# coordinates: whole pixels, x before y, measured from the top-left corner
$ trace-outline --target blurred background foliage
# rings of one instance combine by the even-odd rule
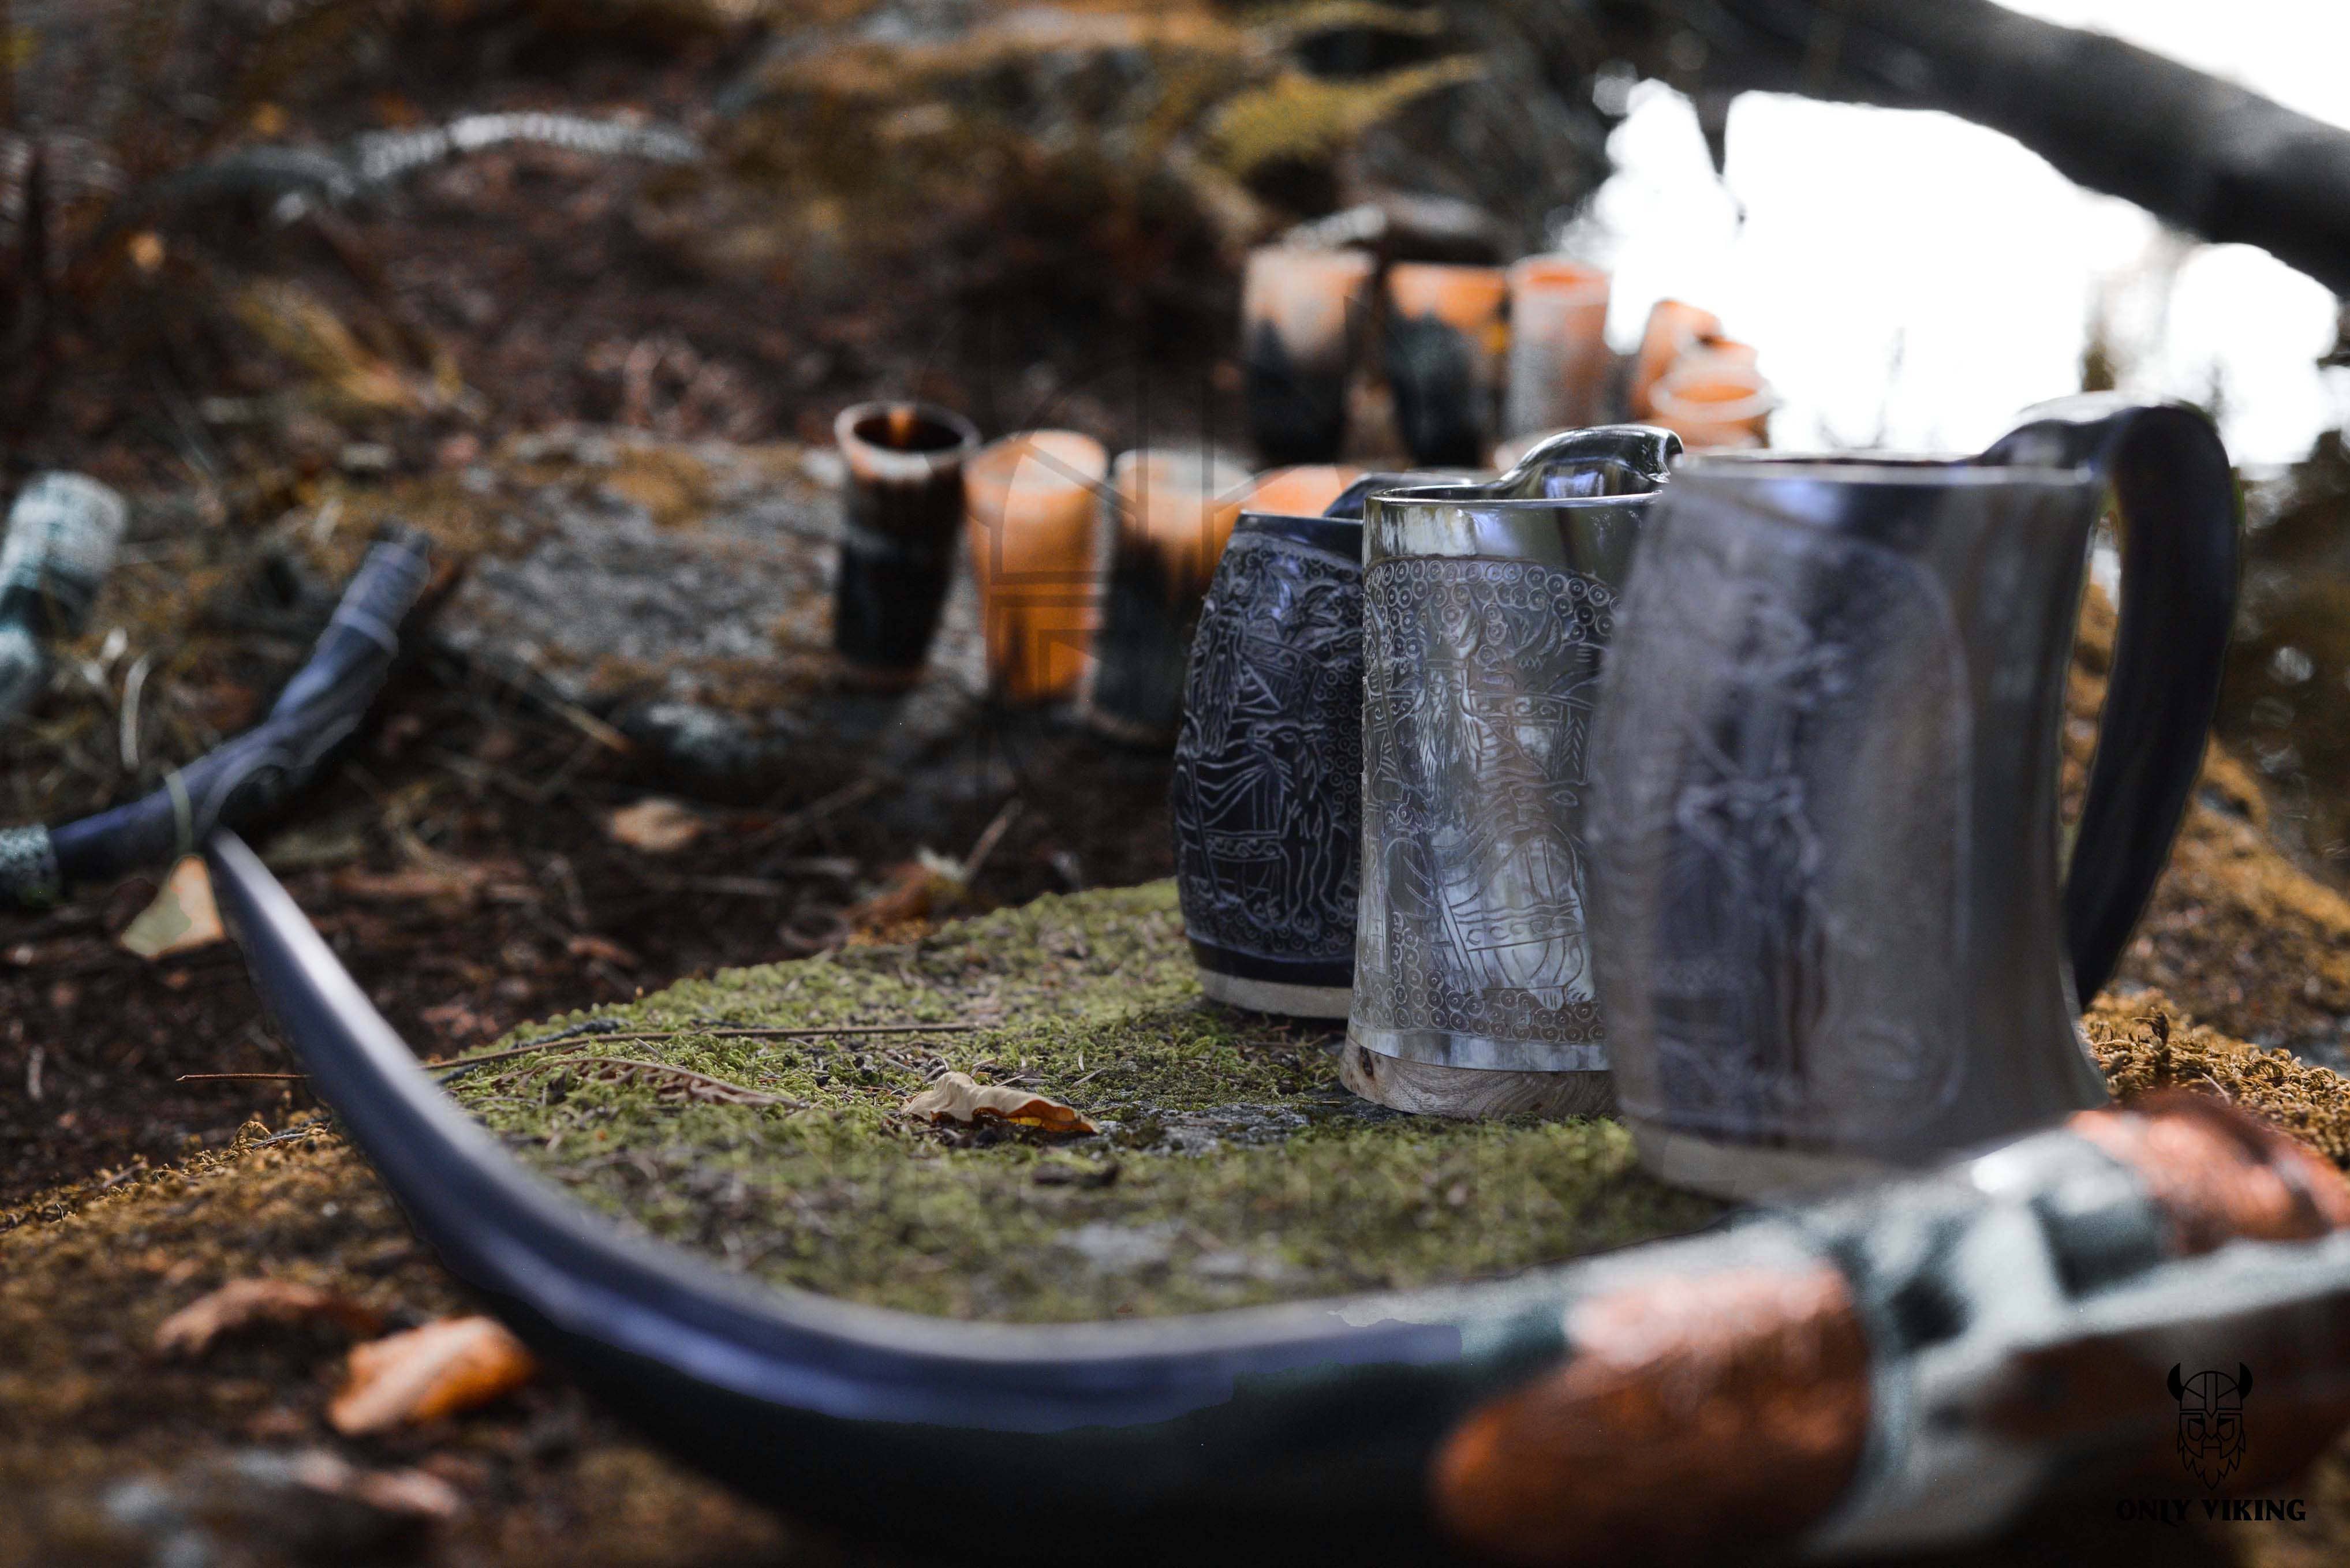
[[[580,418],[741,439],[816,431],[827,405],[866,387],[1049,401],[1115,362],[1210,373],[1227,348],[1239,250],[1291,224],[1399,192],[1464,202],[1498,251],[1529,247],[1604,174],[1607,121],[1582,79],[1557,92],[1540,73],[1599,69],[1612,51],[1582,6],[1433,8],[1341,0],[1286,5],[1025,5],[964,0],[0,0],[0,416],[12,470],[70,458],[131,481],[196,477],[223,488],[228,506],[275,506],[287,478],[354,443],[389,445],[398,465],[423,462],[452,439]]]

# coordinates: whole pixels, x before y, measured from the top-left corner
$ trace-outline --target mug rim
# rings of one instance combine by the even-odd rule
[[[1497,511],[1580,509],[1614,506],[1652,501],[1669,492],[1669,482],[1652,490],[1606,495],[1565,497],[1483,497],[1474,493],[1491,481],[1471,481],[1451,485],[1412,486],[1374,492],[1366,497],[1366,522],[1371,504],[1394,502],[1419,504],[1444,504]]]
[[[1712,480],[1755,483],[1782,479],[1846,482],[1897,486],[2008,484],[2077,485],[2095,477],[2095,465],[1984,464],[1970,454],[1830,453],[1794,453],[1781,452],[1714,452],[1690,455],[1675,467],[1671,483],[1683,486]]]

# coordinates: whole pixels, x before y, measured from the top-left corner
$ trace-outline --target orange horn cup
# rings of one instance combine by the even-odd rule
[[[980,597],[992,696],[1008,705],[1043,704],[1076,694],[1101,618],[1103,579],[1097,542],[1100,497],[1109,459],[1102,444],[1075,431],[1045,430],[1010,435],[986,448],[965,469],[970,552]]]
[[[1251,251],[1246,266],[1243,304],[1244,387],[1250,433],[1263,459],[1275,463],[1324,462],[1338,453],[1346,434],[1347,381],[1353,368],[1375,263],[1367,253],[1271,246]]]

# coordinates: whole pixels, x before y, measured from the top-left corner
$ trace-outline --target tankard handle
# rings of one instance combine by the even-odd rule
[[[2077,1000],[2085,1006],[2107,982],[2158,880],[2199,774],[2220,682],[2238,586],[2241,504],[2227,453],[2209,417],[2186,404],[2139,402],[2109,394],[2089,394],[2044,403],[1978,460],[1985,464],[2089,467],[2104,474],[2120,504],[2122,567],[2118,628],[2103,719],[2064,895],[2064,925]]]

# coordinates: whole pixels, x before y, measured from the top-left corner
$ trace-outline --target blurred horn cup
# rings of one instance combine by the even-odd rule
[[[1718,316],[1678,299],[1659,300],[1651,310],[1631,365],[1627,388],[1627,403],[1633,419],[1645,419],[1653,412],[1652,392],[1682,355],[1702,339],[1719,337],[1722,327]]]
[[[965,511],[964,464],[980,445],[977,430],[960,414],[932,404],[883,400],[852,406],[837,415],[834,435],[848,470],[835,604],[834,647],[851,669],[877,685],[911,685],[924,666],[951,576],[956,537]]]
[[[1367,253],[1351,250],[1315,250],[1295,246],[1266,246],[1249,253],[1243,293],[1244,398],[1250,437],[1263,461],[1275,464],[1324,462],[1338,455],[1346,437],[1347,385],[1354,369],[1375,261]]]
[[[1111,467],[1108,497],[1113,541],[1107,607],[1082,704],[1087,720],[1097,732],[1129,743],[1156,748],[1171,746],[1180,720],[1190,643],[1205,590],[1253,483],[1248,471],[1225,456],[1202,449],[1143,449],[1120,454]]]
[[[1613,362],[1604,336],[1610,296],[1607,274],[1559,254],[1523,257],[1509,268],[1509,356],[1502,431],[1509,436],[1602,423]]]
[[[1690,358],[1661,379],[1652,392],[1652,421],[1679,434],[1690,451],[1753,449],[1767,445],[1767,420],[1778,400],[1769,383],[1750,364],[1734,358],[1699,354]]]
[[[1388,270],[1385,363],[1399,431],[1416,465],[1474,467],[1483,460],[1493,440],[1508,332],[1503,314],[1508,295],[1508,277],[1500,268],[1441,264],[1397,263]]]
[[[1098,550],[1098,521],[1108,458],[1102,444],[1075,431],[1047,430],[1016,433],[989,445],[965,469],[969,549],[981,607],[992,698],[1007,707],[1037,705],[1073,697],[1082,680],[1101,617],[1104,587]]]

